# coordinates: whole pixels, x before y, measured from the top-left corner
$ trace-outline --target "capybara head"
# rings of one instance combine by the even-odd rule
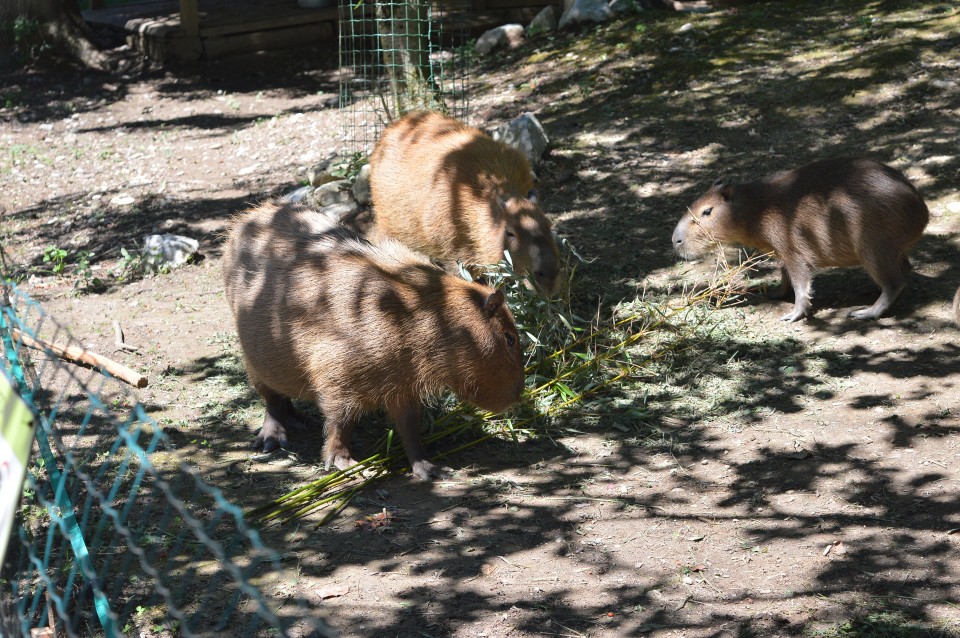
[[[556,294],[560,286],[560,257],[549,220],[541,213],[535,190],[530,192],[528,197],[498,198],[497,205],[503,209],[504,213],[500,218],[504,220],[503,231],[503,247],[510,252],[514,268],[518,272],[531,274],[540,290],[549,295]]]
[[[465,347],[463,353],[456,353],[460,360],[460,387],[454,389],[460,398],[491,412],[501,412],[517,401],[524,390],[524,365],[515,321],[506,303],[503,292],[474,284],[470,288],[468,304],[473,308],[465,309],[460,316],[451,319],[462,321],[467,330],[461,339],[469,339],[469,347]],[[469,353],[474,359],[461,357],[465,353]]]
[[[673,232],[672,239],[674,249],[683,259],[694,259],[723,241],[737,242],[741,239],[736,222],[731,216],[737,188],[721,179],[716,181],[710,189],[695,202],[682,217]]]

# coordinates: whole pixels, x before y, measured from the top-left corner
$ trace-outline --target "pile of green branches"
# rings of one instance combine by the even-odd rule
[[[579,316],[571,310],[569,295],[547,298],[536,292],[530,280],[514,273],[508,254],[506,260],[477,274],[487,283],[503,290],[516,320],[527,357],[526,371],[527,387],[519,406],[506,415],[492,415],[448,397],[427,414],[433,419],[431,433],[423,438],[428,448],[444,441],[467,438],[466,442],[433,455],[434,460],[450,456],[495,437],[531,437],[545,431],[556,417],[575,410],[589,398],[601,396],[626,380],[643,374],[644,369],[680,348],[691,347],[697,332],[709,318],[708,307],[724,305],[742,292],[742,273],[753,265],[749,261],[709,281],[661,301],[648,301],[642,296],[615,309],[607,318],[598,310],[591,318]],[[354,497],[377,481],[396,472],[407,471],[404,452],[392,429],[383,439],[376,453],[344,471],[335,471],[248,513],[264,523],[285,523],[326,509],[317,526],[322,526],[342,510]],[[576,269],[570,265],[576,253],[566,246],[569,277],[566,288],[571,289]],[[462,268],[461,275],[470,280],[474,275]]]

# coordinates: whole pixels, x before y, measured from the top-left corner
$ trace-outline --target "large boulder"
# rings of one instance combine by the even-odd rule
[[[550,5],[543,8],[534,18],[528,26],[526,30],[526,34],[531,37],[541,33],[547,33],[555,31],[558,27],[558,11],[554,5]]]
[[[518,46],[523,42],[524,32],[523,26],[519,24],[507,24],[487,31],[478,38],[475,48],[478,54],[483,55],[487,55],[493,51],[501,48],[508,47],[512,48]]]
[[[612,19],[613,15],[607,0],[564,0],[564,12],[560,18],[558,27],[562,29],[568,26],[586,22],[600,23]]]
[[[533,167],[538,165],[549,143],[547,136],[541,124],[532,113],[526,113],[490,132],[493,138],[520,149],[527,157]]]

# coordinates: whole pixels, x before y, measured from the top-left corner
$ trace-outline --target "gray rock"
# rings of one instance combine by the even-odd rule
[[[632,14],[640,12],[643,8],[637,0],[612,0],[609,4],[610,10],[615,14]]]
[[[370,178],[370,164],[365,164],[360,170],[356,178],[353,183],[352,190],[353,195],[357,203],[361,205],[368,205],[371,201]]]
[[[483,55],[487,55],[493,51],[505,47],[514,47],[519,45],[523,40],[524,30],[522,25],[516,24],[508,24],[489,30],[481,35],[478,39],[475,48],[478,54]]]
[[[188,237],[167,233],[150,235],[145,237],[142,252],[145,263],[155,270],[165,267],[174,268],[184,264],[199,252],[199,241]]]
[[[558,28],[562,29],[570,25],[586,22],[593,22],[598,23],[610,20],[613,16],[607,0],[564,0],[564,11],[559,21]]]
[[[346,203],[334,204],[322,207],[319,212],[320,212],[333,221],[337,223],[341,223],[345,219],[355,216],[359,211],[359,204],[352,200]]]
[[[490,133],[493,138],[520,149],[526,155],[532,166],[538,165],[549,143],[547,136],[541,124],[532,113],[525,113],[510,122],[502,125]]]
[[[540,11],[527,27],[526,34],[531,37],[541,33],[547,33],[555,31],[558,26],[558,13],[555,5],[549,5]]]
[[[335,204],[340,204],[353,201],[353,195],[351,189],[352,185],[350,180],[342,179],[325,183],[315,189],[312,194],[307,197],[307,202],[311,205],[318,207],[323,207]]]
[[[311,186],[317,187],[330,182],[342,179],[349,164],[349,159],[334,155],[329,157],[317,164],[307,170],[307,178]]]
[[[304,203],[310,195],[314,189],[312,186],[306,185],[308,186],[303,186],[279,198],[281,203]]]

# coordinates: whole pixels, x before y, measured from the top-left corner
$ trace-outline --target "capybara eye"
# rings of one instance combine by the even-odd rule
[[[704,217],[709,216],[712,212],[712,207],[707,207],[701,212],[701,216]]]
[[[512,238],[516,238],[516,234],[511,231],[507,231],[506,234],[507,237]]]
[[[515,345],[516,341],[515,336],[511,334],[506,332],[505,337],[509,347],[513,347]]]

